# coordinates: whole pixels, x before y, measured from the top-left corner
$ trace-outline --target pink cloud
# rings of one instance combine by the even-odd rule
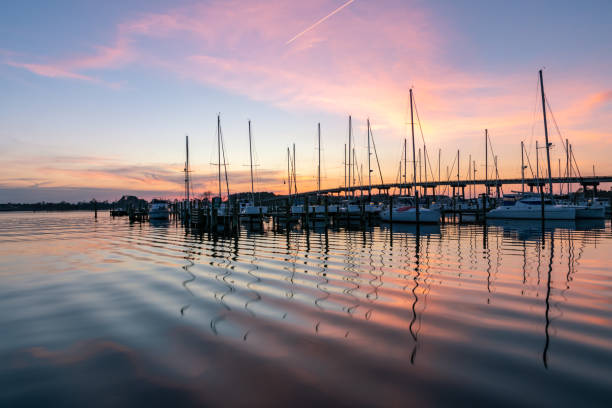
[[[97,81],[94,71],[134,64],[164,71],[185,79],[215,87],[289,110],[316,110],[371,118],[380,138],[393,143],[406,132],[408,88],[414,87],[425,136],[429,143],[444,145],[451,141],[466,139],[479,140],[466,147],[477,151],[484,127],[489,128],[500,150],[509,150],[530,137],[534,121],[533,108],[536,72],[508,75],[459,70],[444,59],[444,51],[452,46],[453,35],[425,10],[399,3],[381,5],[373,2],[356,2],[287,45],[288,40],[321,18],[322,10],[329,11],[341,5],[342,1],[315,0],[310,2],[276,1],[254,3],[232,0],[180,7],[161,13],[145,13],[117,24],[110,45],[94,47],[94,53],[46,63],[11,62],[42,76]],[[609,132],[598,122],[586,123],[594,112],[612,99],[612,91],[602,91],[598,84],[577,81],[555,82],[547,78],[547,91],[561,129],[577,140],[605,139]],[[565,95],[588,95],[570,103]],[[390,179],[396,170],[390,166],[384,170]],[[25,61],[25,56],[10,56],[17,61]],[[517,173],[510,166],[506,174]]]

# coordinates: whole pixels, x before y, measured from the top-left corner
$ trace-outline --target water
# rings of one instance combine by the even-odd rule
[[[316,404],[356,406],[456,405],[607,406],[612,396],[612,240],[609,221],[585,225],[551,224],[542,232],[538,225],[517,223],[482,226],[424,226],[417,237],[414,226],[375,227],[366,231],[250,232],[243,228],[239,239],[214,239],[190,233],[175,223],[131,224],[124,218],[113,219],[102,213],[96,222],[90,212],[66,213],[0,213],[0,406],[187,406],[191,405],[308,406]]]

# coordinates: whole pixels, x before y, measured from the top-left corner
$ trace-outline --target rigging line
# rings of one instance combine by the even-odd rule
[[[424,138],[424,134],[422,128],[415,97],[413,91],[413,103],[417,119],[417,121],[421,135],[422,141],[424,147],[426,144]],[[433,169],[432,171],[431,165],[431,161],[429,156],[429,152],[425,149],[426,160],[429,164],[430,173],[432,180],[434,180]],[[427,172],[427,170],[425,167],[425,172]]]
[[[560,143],[563,147],[565,153],[567,154],[567,152],[565,144],[559,128],[555,117],[547,97],[545,94],[545,100],[548,107],[549,112],[553,120],[554,125],[560,140]]]
[[[536,86],[536,94],[534,106],[532,122],[531,135],[529,143],[529,150],[531,150],[531,147],[532,149],[535,130],[536,120],[536,116],[538,109],[539,103],[538,105],[539,93],[540,85],[539,78],[538,78]]]
[[[577,171],[580,178],[582,178],[579,167],[578,166],[577,162],[575,158],[575,156],[572,148],[571,153],[571,157],[573,160]]]
[[[382,173],[379,160],[377,153],[376,146],[374,140],[373,133],[370,127],[370,135],[374,151],[377,164],[381,181],[381,184],[384,184]]]
[[[401,158],[399,162],[398,175],[396,180],[396,184],[397,184],[394,188],[394,192],[399,192],[401,195],[402,187],[397,187],[402,185],[402,162]]]
[[[531,163],[529,156],[529,154],[527,150],[524,151],[524,152],[528,162],[529,168],[533,179],[535,176]]]
[[[225,178],[226,185],[227,197],[228,201],[230,200],[229,187],[227,169],[227,164],[225,152],[223,134],[221,128],[220,130],[221,146],[222,150],[223,162]]]

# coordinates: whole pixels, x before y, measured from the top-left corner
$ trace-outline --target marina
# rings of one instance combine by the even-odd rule
[[[612,67],[612,2],[379,0],[253,1],[106,2],[67,0],[60,2],[0,2],[0,169],[0,407],[147,407],[495,407],[608,408],[612,399]]]

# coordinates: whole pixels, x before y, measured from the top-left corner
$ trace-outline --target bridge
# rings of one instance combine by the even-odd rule
[[[508,179],[498,179],[486,180],[482,179],[474,180],[454,180],[418,182],[414,183],[396,183],[372,184],[371,189],[376,190],[380,193],[384,191],[388,193],[389,189],[400,188],[409,191],[414,187],[420,187],[424,189],[426,194],[427,189],[432,189],[432,193],[436,187],[447,186],[454,189],[463,189],[470,185],[486,186],[490,188],[498,188],[504,185],[519,185],[523,183],[530,188],[547,185],[549,181],[548,178],[533,179],[510,178]],[[552,177],[552,183],[557,184],[581,184],[585,190],[591,186],[595,191],[600,183],[605,183],[612,182],[612,176],[595,176],[591,177]],[[369,187],[366,185],[359,185],[348,187],[340,187],[315,191],[301,192],[296,195],[303,196],[321,194],[341,194],[347,192],[368,191]]]

